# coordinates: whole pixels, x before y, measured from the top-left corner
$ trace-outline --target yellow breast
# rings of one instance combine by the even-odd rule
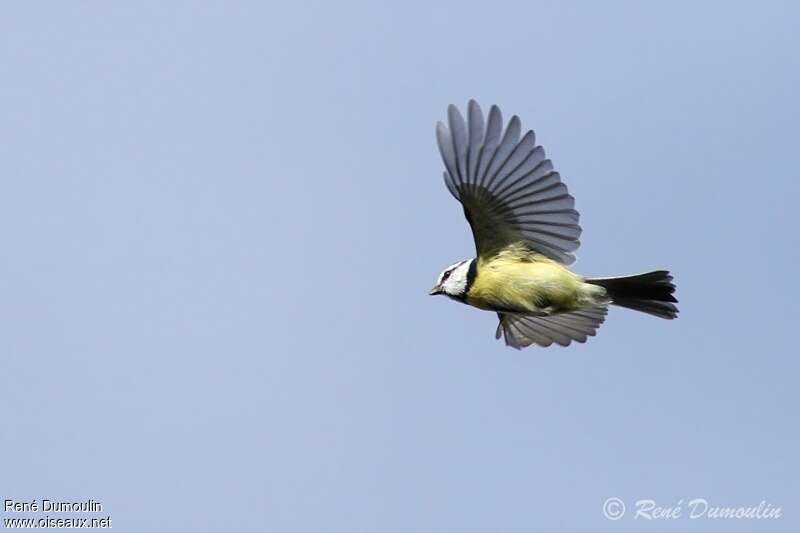
[[[479,262],[475,279],[467,294],[466,303],[479,308],[489,310],[533,313],[546,309],[554,311],[567,311],[578,307],[581,294],[582,279],[559,264],[544,257],[509,253],[496,256],[486,261]]]

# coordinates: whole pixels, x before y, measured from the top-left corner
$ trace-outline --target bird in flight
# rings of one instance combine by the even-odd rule
[[[621,277],[585,278],[570,271],[567,266],[574,262],[581,232],[578,213],[574,208],[574,200],[530,129],[523,136],[520,119],[514,115],[504,129],[501,110],[493,105],[485,119],[478,102],[471,100],[468,105],[466,122],[456,106],[449,105],[447,125],[439,121],[436,130],[437,143],[445,166],[444,181],[449,191],[462,205],[473,234],[478,257],[453,264],[441,273],[430,295],[441,294],[480,309],[496,312],[499,320],[495,338],[504,337],[506,345],[519,349],[530,346],[569,345],[572,341],[585,342],[604,322],[609,305],[616,305],[667,319],[674,319],[678,313],[671,274],[663,270]]]

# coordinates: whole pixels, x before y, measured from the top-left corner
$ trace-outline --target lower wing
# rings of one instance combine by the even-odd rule
[[[498,313],[500,321],[495,335],[498,340],[503,334],[506,345],[519,349],[535,344],[539,346],[546,347],[554,343],[567,347],[572,341],[585,342],[589,336],[594,336],[597,330],[604,321],[607,313],[607,306],[595,306],[549,316],[537,316],[507,313]]]

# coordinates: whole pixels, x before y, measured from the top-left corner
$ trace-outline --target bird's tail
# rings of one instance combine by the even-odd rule
[[[653,315],[661,318],[670,319],[676,318],[678,310],[674,303],[678,301],[673,295],[676,286],[672,283],[673,278],[668,271],[659,270],[642,274],[620,277],[584,279],[586,283],[600,286],[605,289],[613,304]]]

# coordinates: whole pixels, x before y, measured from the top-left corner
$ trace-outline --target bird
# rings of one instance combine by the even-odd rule
[[[532,346],[568,346],[574,341],[584,343],[604,322],[610,305],[631,309],[665,319],[675,319],[678,313],[673,277],[668,270],[657,270],[640,274],[616,277],[586,278],[566,268],[574,262],[582,230],[572,196],[531,129],[523,135],[521,121],[515,114],[504,127],[501,110],[494,104],[486,117],[475,99],[468,101],[466,121],[455,104],[447,107],[447,124],[441,121],[436,124],[436,139],[444,166],[444,182],[451,195],[460,202],[474,237],[477,257],[452,264],[440,273],[429,295],[443,295],[479,309],[496,313],[500,320],[494,337],[504,339],[506,345],[516,349]]]

